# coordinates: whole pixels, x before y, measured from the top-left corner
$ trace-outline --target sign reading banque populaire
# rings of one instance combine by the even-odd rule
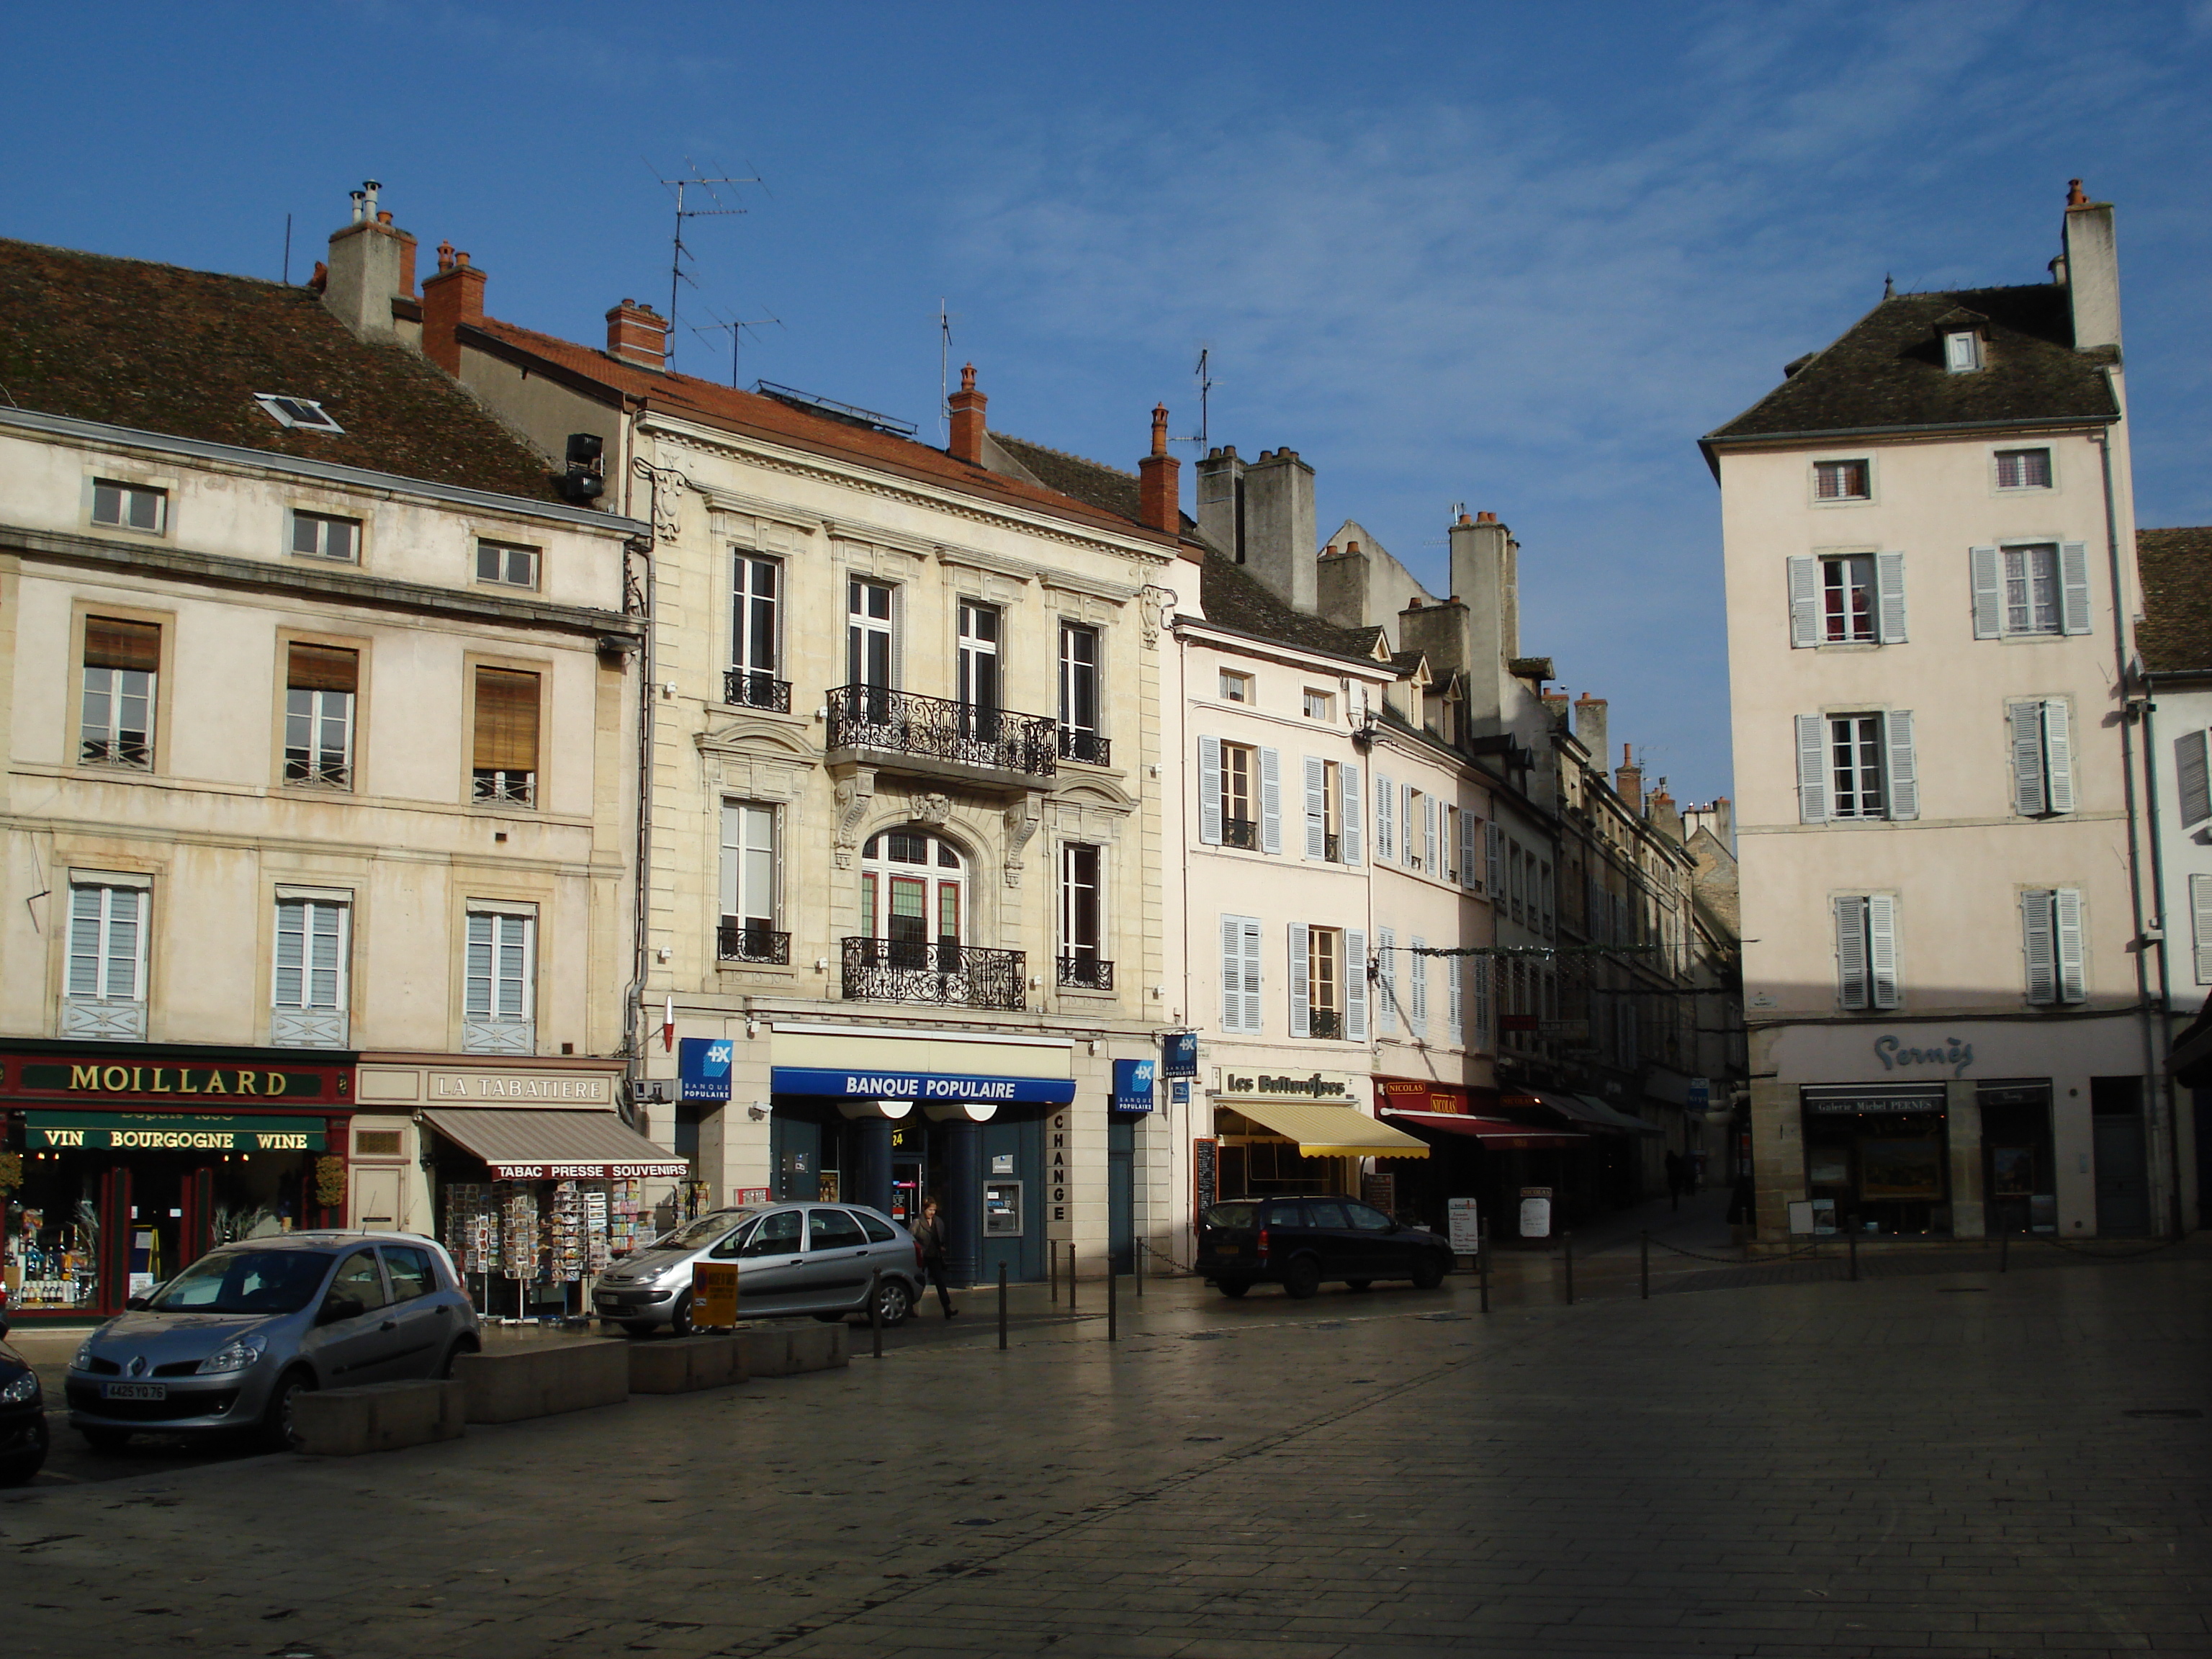
[[[112,1114],[72,1111],[44,1113],[25,1113],[26,1144],[28,1150],[170,1150],[234,1152],[320,1152],[325,1149],[324,1126],[319,1120],[279,1116],[210,1116],[179,1114]]]
[[[688,1101],[728,1101],[731,1097],[731,1075],[733,1043],[729,1038],[685,1038],[679,1040],[679,1075],[682,1099]]]
[[[1075,1083],[1068,1079],[944,1074],[880,1070],[849,1071],[823,1067],[775,1066],[770,1079],[775,1093],[823,1096],[860,1099],[910,1100],[920,1103],[1025,1103],[1064,1105],[1074,1100]]]

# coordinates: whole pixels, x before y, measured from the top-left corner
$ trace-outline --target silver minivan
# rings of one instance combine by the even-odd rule
[[[907,1230],[871,1207],[845,1203],[785,1202],[735,1206],[709,1212],[608,1268],[592,1285],[592,1303],[598,1317],[638,1338],[665,1327],[679,1336],[691,1333],[691,1270],[698,1263],[736,1264],[739,1270],[739,1317],[810,1314],[829,1321],[867,1311],[870,1282],[878,1283],[882,1323],[898,1325],[913,1308],[923,1282],[919,1249]]]
[[[72,1359],[64,1380],[70,1423],[94,1449],[112,1449],[138,1431],[193,1434],[258,1430],[273,1448],[295,1443],[291,1407],[300,1393],[312,1389],[446,1376],[457,1356],[481,1346],[480,1322],[445,1249],[430,1238],[409,1234],[319,1231],[257,1237],[218,1247],[95,1329]]]

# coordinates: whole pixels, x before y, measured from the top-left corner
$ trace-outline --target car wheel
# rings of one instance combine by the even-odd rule
[[[1431,1255],[1417,1262],[1412,1274],[1412,1282],[1418,1290],[1433,1290],[1442,1284],[1446,1269],[1441,1260]]]
[[[692,1304],[691,1293],[687,1290],[680,1294],[672,1307],[670,1322],[671,1335],[680,1338],[695,1334],[696,1328],[693,1324],[690,1316]]]
[[[0,1486],[22,1484],[34,1476],[42,1466],[47,1453],[47,1435],[44,1421],[34,1423],[30,1431],[30,1443],[24,1450],[0,1462]]]
[[[294,1418],[295,1404],[301,1395],[315,1390],[316,1384],[313,1376],[304,1370],[295,1370],[281,1377],[274,1389],[263,1421],[262,1441],[269,1450],[279,1451],[297,1449],[298,1439]]]
[[[1237,1279],[1223,1279],[1216,1281],[1216,1286],[1222,1294],[1232,1299],[1240,1299],[1246,1296],[1252,1287],[1252,1280]]]
[[[632,1340],[641,1340],[651,1336],[656,1327],[650,1322],[623,1322],[621,1328],[627,1337]]]
[[[1287,1295],[1295,1299],[1307,1299],[1316,1296],[1321,1285],[1322,1275],[1318,1263],[1309,1256],[1292,1261],[1284,1271],[1283,1284]]]
[[[912,1310],[914,1300],[913,1291],[903,1279],[893,1278],[882,1280],[878,1288],[877,1305],[882,1326],[887,1328],[895,1328],[904,1322]]]
[[[481,1345],[471,1339],[464,1338],[456,1340],[445,1355],[437,1375],[439,1380],[451,1380],[458,1358],[464,1354],[479,1352]]]
[[[1370,1279],[1358,1279],[1346,1281],[1349,1289],[1355,1292],[1364,1292],[1370,1289],[1373,1281]]]
[[[78,1431],[88,1449],[97,1453],[113,1454],[125,1449],[132,1437],[132,1431],[117,1428],[83,1426]]]

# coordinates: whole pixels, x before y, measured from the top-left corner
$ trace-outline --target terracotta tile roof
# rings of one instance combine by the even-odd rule
[[[2117,358],[2108,351],[2075,352],[2066,290],[2053,283],[1901,295],[1884,300],[1832,344],[1801,361],[1802,367],[1748,410],[1707,435],[1709,442],[1784,434],[1868,430],[1888,427],[2110,419],[2117,411],[2100,369]],[[1954,374],[1945,370],[1940,321],[1986,319],[1986,368]]]
[[[358,341],[309,289],[0,239],[0,386],[17,407],[173,436],[234,446],[537,500],[555,500],[549,465],[453,382],[408,348]],[[265,392],[315,399],[344,430],[337,436],[284,428],[252,400]]]
[[[1370,629],[1346,629],[1292,608],[1231,559],[1209,549],[1202,563],[1200,590],[1206,620],[1237,632],[1291,646],[1344,656],[1364,657],[1370,655]]]
[[[1101,529],[1154,536],[1127,516],[1070,494],[997,474],[913,440],[829,418],[769,397],[676,373],[645,369],[600,350],[488,318],[460,330],[465,343],[494,345],[541,360],[623,394],[650,410],[837,458],[869,464],[922,482],[949,487],[1013,506],[1043,511]]]
[[[989,437],[1042,484],[1133,521],[1139,521],[1140,485],[1139,475],[994,431]]]
[[[2153,672],[2212,671],[2212,526],[2138,530],[2136,540],[2146,615],[2136,631],[2137,645],[2146,667]]]

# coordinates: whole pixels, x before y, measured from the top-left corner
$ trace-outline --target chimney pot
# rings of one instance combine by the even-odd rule
[[[2069,180],[2069,192],[2066,205],[2070,208],[2087,205],[2089,200],[2081,189],[2082,180],[2077,178]]]
[[[948,397],[949,428],[948,453],[955,459],[973,465],[981,466],[988,398],[975,388],[976,375],[974,363],[969,362],[962,369],[960,390]]]
[[[391,210],[379,210],[376,216],[376,222],[380,224],[386,226],[391,226],[393,222],[393,216]]]
[[[331,235],[322,293],[325,304],[357,338],[391,342],[399,337],[392,310],[393,300],[413,295],[415,238],[393,224],[392,214],[377,208],[377,181],[370,180],[351,193],[350,221]]]
[[[452,269],[455,263],[455,250],[449,240],[442,240],[436,250],[437,270],[441,272]]]
[[[1139,461],[1139,520],[1145,526],[1164,535],[1179,538],[1181,532],[1179,461],[1167,452],[1169,410],[1162,402],[1152,412],[1152,451]]]
[[[627,298],[605,314],[608,325],[607,353],[619,360],[655,371],[665,370],[667,346],[667,323],[656,312],[630,298]]]
[[[1346,554],[1350,555],[1357,555],[1360,550],[1360,543],[1355,538],[1348,538],[1346,546]]]

